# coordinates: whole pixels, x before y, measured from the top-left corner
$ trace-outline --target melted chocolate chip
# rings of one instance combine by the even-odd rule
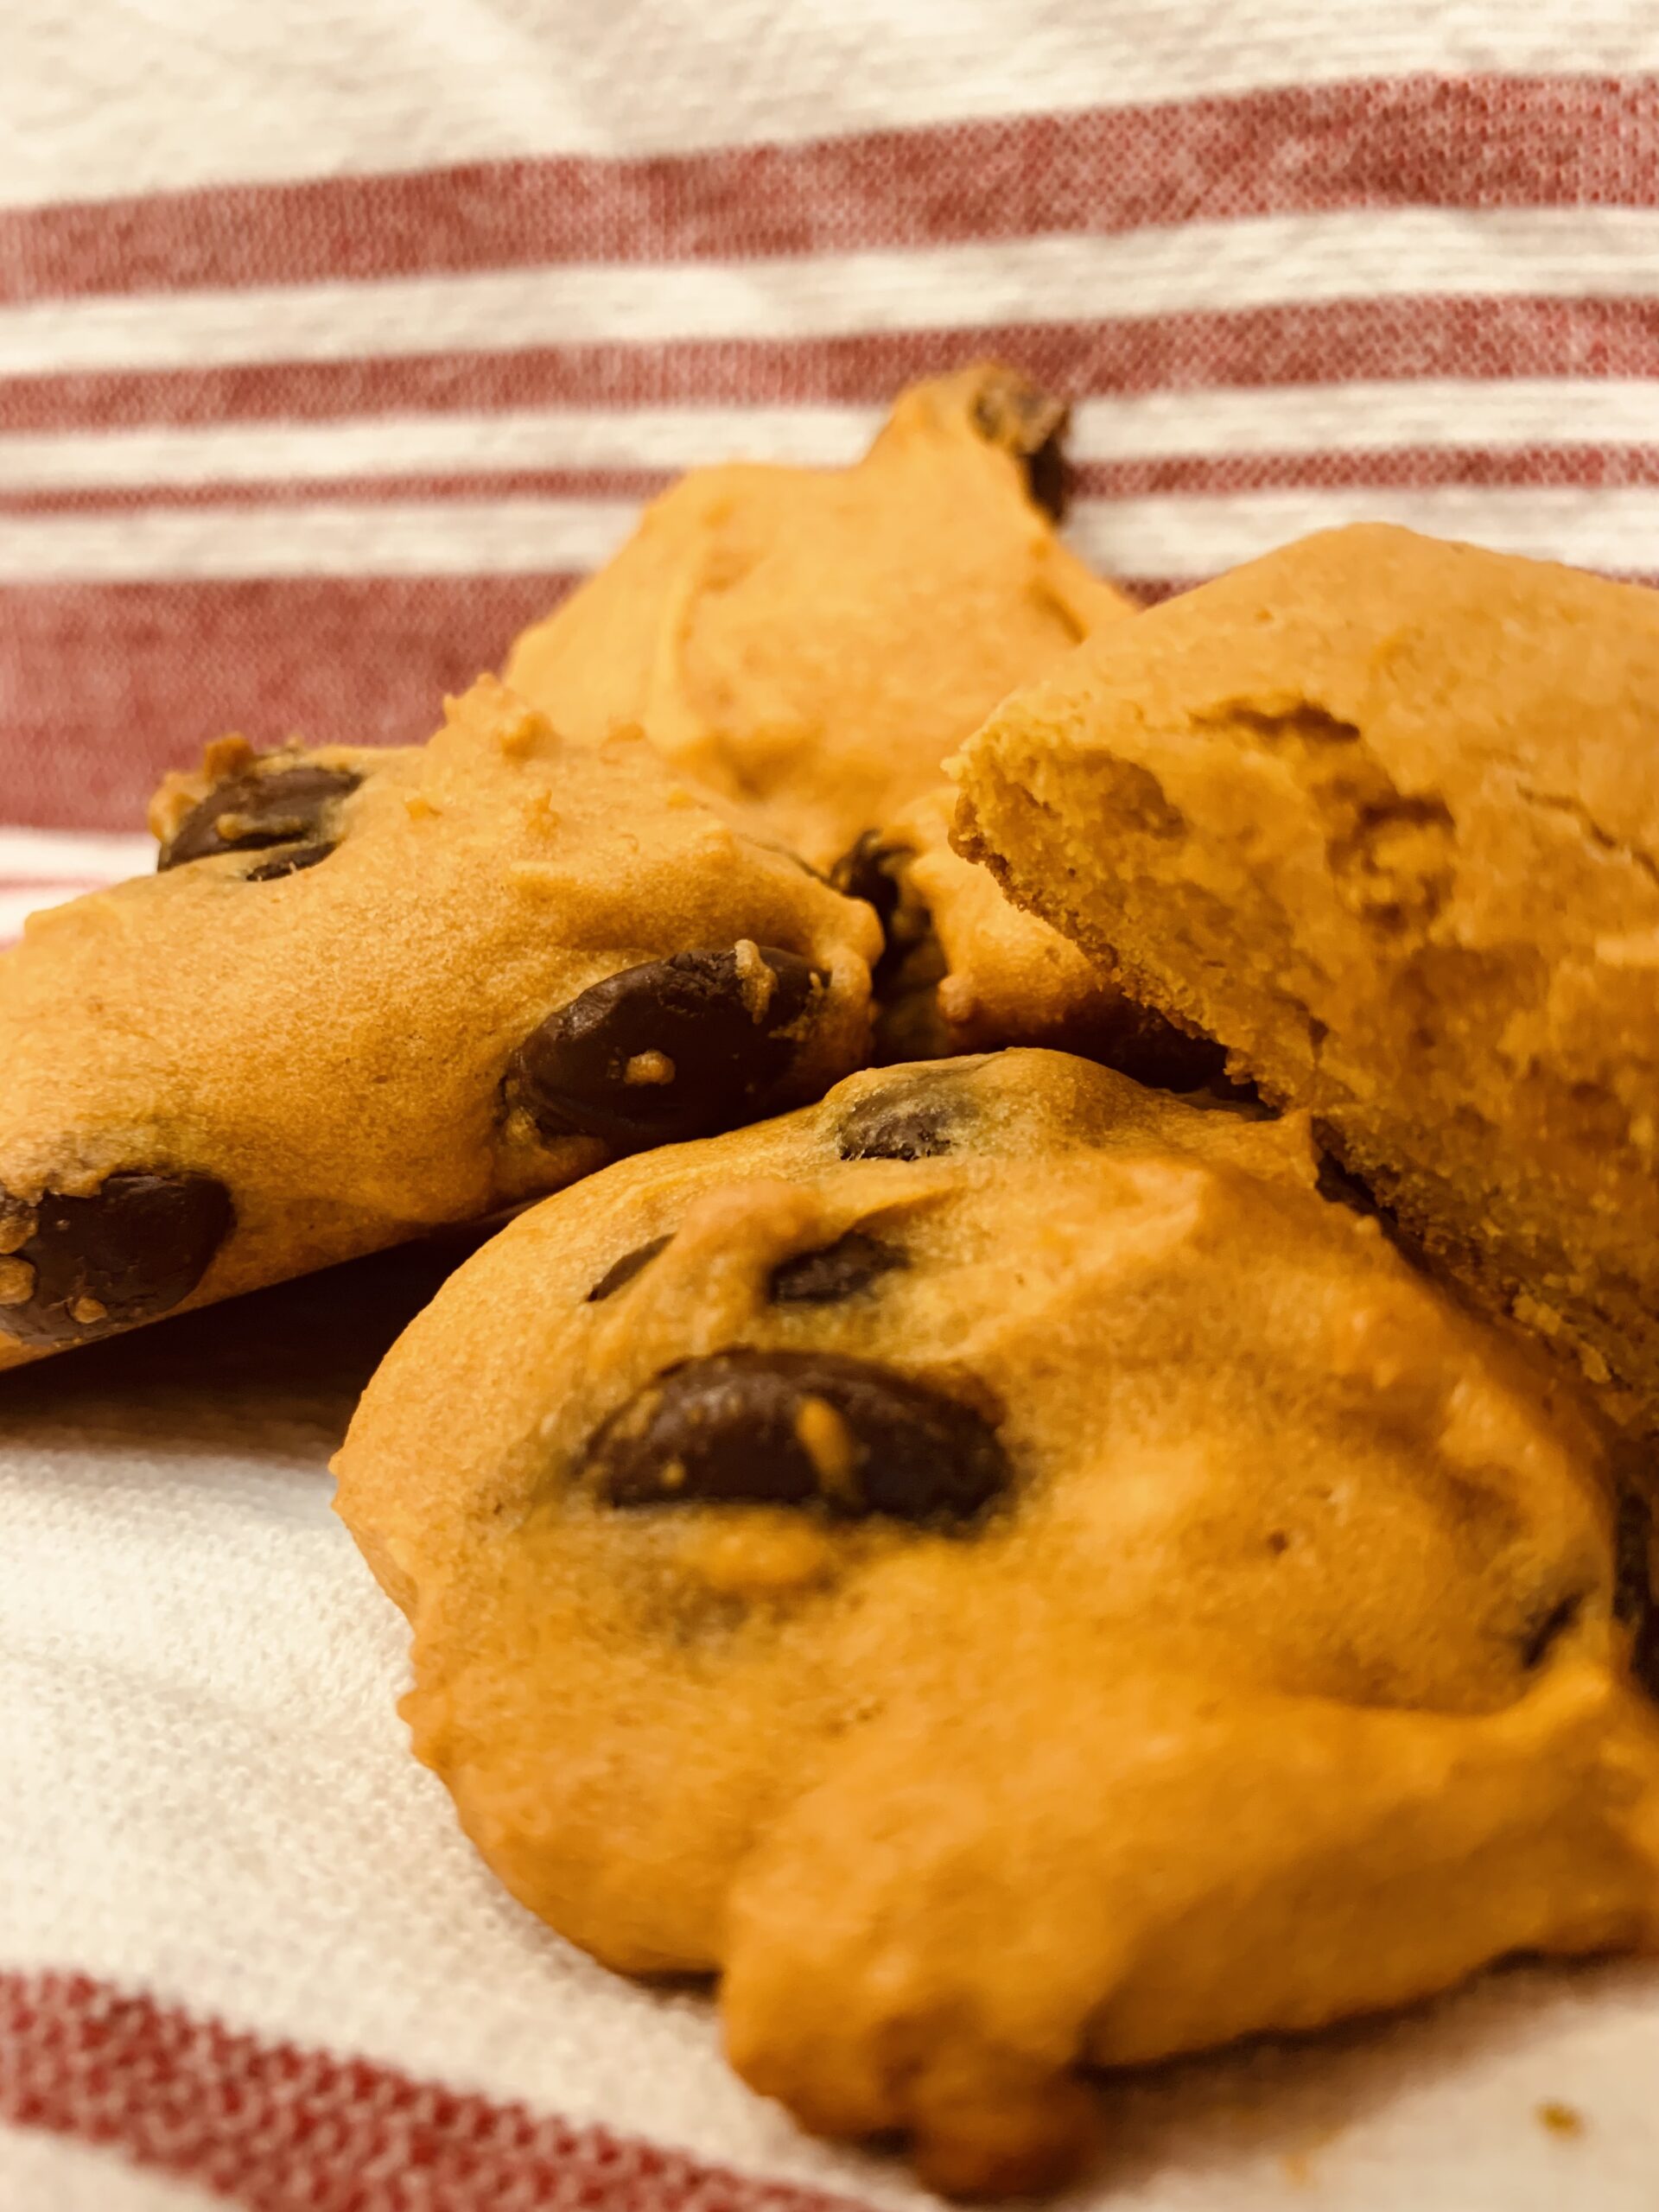
[[[829,977],[792,952],[764,947],[759,956],[771,978],[742,972],[736,952],[698,950],[642,964],[607,977],[547,1018],[512,1057],[505,1085],[506,1105],[525,1111],[549,1140],[575,1134],[601,1137],[619,1151],[703,1135],[755,1117],[768,1109],[795,1065],[805,1018]]]
[[[223,1185],[205,1174],[155,1174],[137,1170],[111,1174],[90,1198],[46,1193],[32,1209],[34,1230],[12,1255],[34,1269],[34,1286],[26,1303],[0,1306],[0,1329],[31,1344],[66,1344],[88,1340],[118,1327],[155,1319],[175,1307],[196,1287],[234,1221],[231,1201]]]
[[[623,1255],[600,1277],[587,1294],[587,1302],[604,1302],[626,1287],[672,1240],[671,1233],[651,1240]]]
[[[627,1508],[709,1503],[815,1503],[838,1518],[881,1515],[943,1529],[969,1521],[1009,1487],[1012,1471],[995,1431],[980,1413],[878,1363],[828,1353],[793,1353],[745,1349],[692,1359],[670,1369],[606,1421],[591,1440],[582,1472],[612,1506]]]
[[[855,1230],[824,1248],[794,1256],[773,1269],[767,1294],[773,1304],[838,1302],[868,1288],[882,1275],[909,1264],[901,1251]]]
[[[248,870],[242,880],[248,882],[261,882],[273,880],[314,868],[328,858],[336,849],[333,842],[317,842],[296,847]]]
[[[879,1091],[864,1097],[842,1117],[838,1132],[838,1151],[842,1160],[882,1159],[908,1160],[944,1155],[952,1150],[956,1128],[965,1117],[965,1102],[959,1091],[949,1090],[941,1082],[920,1079],[893,1091]]]
[[[214,855],[315,841],[333,804],[356,789],[362,779],[357,773],[302,761],[292,766],[251,768],[217,785],[187,816],[158,855],[157,868],[162,871]]]
[[[1057,522],[1063,518],[1071,498],[1071,474],[1063,447],[1070,412],[1066,404],[1015,375],[1006,374],[988,384],[975,404],[975,425],[988,440],[1004,448],[1023,461],[1033,502]]]

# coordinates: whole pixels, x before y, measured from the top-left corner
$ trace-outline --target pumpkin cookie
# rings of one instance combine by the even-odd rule
[[[815,1095],[867,1055],[868,968],[879,938],[868,911],[733,828],[680,787],[637,732],[596,747],[563,742],[542,716],[487,678],[455,703],[429,745],[393,751],[338,747],[258,756],[236,739],[212,747],[201,776],[173,778],[155,804],[160,872],[38,914],[0,968],[0,1367],[491,1211],[567,1182],[621,1152],[723,1128]]]
[[[924,2176],[948,2190],[1011,2190],[1057,2181],[1089,2140],[1095,2110],[1079,2069],[1156,2060],[1259,2030],[1303,2030],[1440,1988],[1501,1954],[1650,1947],[1659,1937],[1659,1725],[1628,1677],[1635,1582],[1620,1588],[1614,1514],[1597,1439],[1564,1376],[1542,1376],[1411,1271],[1375,1223],[1319,1194],[1306,1124],[1203,1111],[1067,1055],[1020,1051],[856,1076],[790,1117],[616,1166],[522,1217],[453,1277],[372,1382],[338,1460],[340,1511],[414,1630],[413,1737],[483,1854],[524,1904],[619,1969],[718,1971],[728,2049],[741,2073],[825,2133],[908,2130]]]
[[[1659,1407],[1659,594],[1566,569],[1370,525],[1309,538],[1119,626],[996,713],[963,754],[962,848],[988,862],[1014,898],[1120,969],[1134,995],[1217,1038],[1271,1099],[1311,1109],[1326,1146],[1384,1200],[1422,1246],[1483,1295],[1573,1351],[1588,1376],[1633,1388],[1650,1420]]]
[[[1070,554],[1052,528],[1062,495],[1065,408],[1006,368],[986,365],[905,391],[868,456],[855,468],[827,471],[744,465],[695,471],[658,499],[623,551],[561,607],[518,639],[506,678],[573,737],[601,737],[618,721],[638,721],[674,765],[748,808],[785,844],[822,869],[938,781],[942,760],[1008,690],[1044,670],[1092,629],[1131,611],[1130,603]]]

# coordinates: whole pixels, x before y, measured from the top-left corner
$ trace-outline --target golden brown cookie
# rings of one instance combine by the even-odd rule
[[[619,1152],[723,1127],[815,1095],[868,1052],[868,970],[879,936],[868,912],[730,826],[676,782],[639,733],[575,746],[493,680],[480,680],[425,747],[292,751],[259,758],[238,740],[211,747],[203,777],[174,779],[156,804],[160,871],[35,916],[0,972],[0,1367],[493,1211],[582,1174]]]
[[[615,1967],[720,1971],[728,2048],[741,2073],[825,2133],[909,2130],[925,2176],[950,2190],[1005,2190],[1052,2183],[1080,2153],[1093,2113],[1077,2069],[1148,2061],[1261,2030],[1301,2030],[1438,1989],[1507,1951],[1602,1951],[1659,1941],[1659,1723],[1629,1680],[1630,1631],[1600,1449],[1566,1377],[1541,1376],[1414,1274],[1368,1218],[1320,1197],[1305,1124],[1203,1111],[1067,1055],[1015,1052],[852,1077],[816,1106],[758,1128],[624,1162],[524,1215],[454,1276],[372,1382],[338,1460],[340,1511],[415,1631],[407,1720],[480,1850],[522,1902]]]
[[[846,471],[733,465],[694,472],[658,500],[625,549],[557,611],[518,639],[506,678],[573,737],[600,737],[618,721],[638,721],[671,762],[759,814],[783,842],[822,869],[938,780],[941,760],[1007,691],[1042,671],[1095,626],[1130,611],[1129,602],[1077,562],[1056,537],[1065,410],[1008,369],[985,365],[906,391],[866,459]]]
[[[1078,1052],[1151,1084],[1179,1090],[1197,1089],[1221,1077],[1224,1055],[1211,1040],[1191,1038],[1159,1014],[1128,1000],[1104,969],[1052,927],[1007,899],[989,872],[961,858],[949,841],[956,789],[944,782],[906,809],[883,830],[866,833],[831,873],[836,887],[873,905],[882,924],[887,945],[875,970],[877,1060],[951,1056],[1007,1045],[1044,1046]]]
[[[1121,969],[1135,995],[1218,1038],[1272,1097],[1310,1109],[1325,1141],[1465,1281],[1575,1351],[1592,1378],[1617,1377],[1659,1408],[1659,594],[1375,525],[1306,539],[1103,636],[993,716],[963,753],[961,839],[1027,906]]]

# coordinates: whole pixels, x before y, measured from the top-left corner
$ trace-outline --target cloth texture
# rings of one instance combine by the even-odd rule
[[[836,464],[858,454],[899,382],[995,353],[1073,399],[1078,550],[1148,601],[1319,525],[1370,517],[1659,581],[1659,10],[1643,0],[6,0],[0,60],[0,942],[35,908],[152,863],[142,806],[157,778],[230,728],[256,741],[418,741],[456,690],[622,540],[645,499],[685,467],[732,456]],[[328,2212],[589,2205],[597,2212],[781,2212],[930,2202],[895,2158],[814,2143],[728,2074],[708,1999],[610,1977],[527,1918],[475,1860],[396,1719],[406,1637],[330,1513],[325,1461],[378,1355],[437,1281],[438,1260],[416,1252],[340,1270],[0,1379],[0,2204],[9,2212],[143,2212],[213,2202]],[[1191,2063],[1111,2087],[1104,2158],[1065,2202],[1107,2212],[1650,2210],[1659,2140],[1659,1967],[1503,1971],[1401,2019]]]

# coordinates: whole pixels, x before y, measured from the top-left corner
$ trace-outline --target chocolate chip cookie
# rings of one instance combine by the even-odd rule
[[[880,938],[868,911],[736,830],[682,787],[638,734],[596,746],[566,743],[541,715],[487,678],[449,708],[444,728],[424,747],[255,753],[234,739],[212,747],[200,776],[172,778],[156,804],[159,872],[35,916],[0,974],[0,1367],[493,1211],[566,1182],[621,1153],[723,1128],[814,1096],[868,1053],[868,967]]]
[[[1211,1040],[1189,1036],[1160,1014],[1128,999],[1106,969],[1056,931],[1007,899],[989,873],[957,855],[949,840],[957,794],[943,783],[904,810],[883,830],[866,832],[830,872],[836,887],[873,905],[881,922],[887,944],[875,969],[875,1058],[880,1061],[951,1056],[1008,1045],[1045,1046],[1078,1052],[1159,1087],[1186,1091],[1215,1082],[1222,1076],[1224,1054]]]
[[[1006,703],[965,749],[960,829],[963,849],[988,861],[1015,898],[1122,972],[1135,995],[1218,1038],[1273,1099],[1309,1108],[1329,1148],[1384,1200],[1422,1246],[1482,1294],[1573,1351],[1588,1376],[1634,1389],[1649,1421],[1659,1408],[1659,594],[1378,526],[1306,539],[1099,637],[1042,684]]]
[[[814,1107],[747,1130],[625,1161],[524,1215],[451,1279],[372,1382],[337,1462],[340,1511],[415,1631],[410,1730],[482,1853],[524,1904],[619,1969],[718,1971],[728,2051],[742,2075],[824,2133],[907,2130],[924,2176],[947,2190],[1012,2190],[1053,2183],[1082,2155],[1096,2120],[1082,2070],[1153,2060],[1260,2030],[1303,2030],[1440,1988],[1501,1954],[1651,1947],[1659,1937],[1659,1722],[1629,1680],[1643,1548],[1619,1532],[1599,1440],[1567,1376],[1540,1373],[1411,1270],[1370,1217],[1320,1196],[1306,1124],[1204,1111],[1068,1055],[1017,1051],[854,1076]]]
[[[905,391],[866,459],[845,471],[734,465],[694,472],[658,500],[625,549],[557,611],[518,639],[506,678],[573,737],[599,737],[620,721],[637,721],[671,761],[754,812],[783,842],[822,869],[938,780],[941,760],[1009,689],[1039,674],[1088,632],[1129,611],[1129,603],[1071,556],[1054,532],[1064,487],[1065,407],[1007,368],[984,365]]]

